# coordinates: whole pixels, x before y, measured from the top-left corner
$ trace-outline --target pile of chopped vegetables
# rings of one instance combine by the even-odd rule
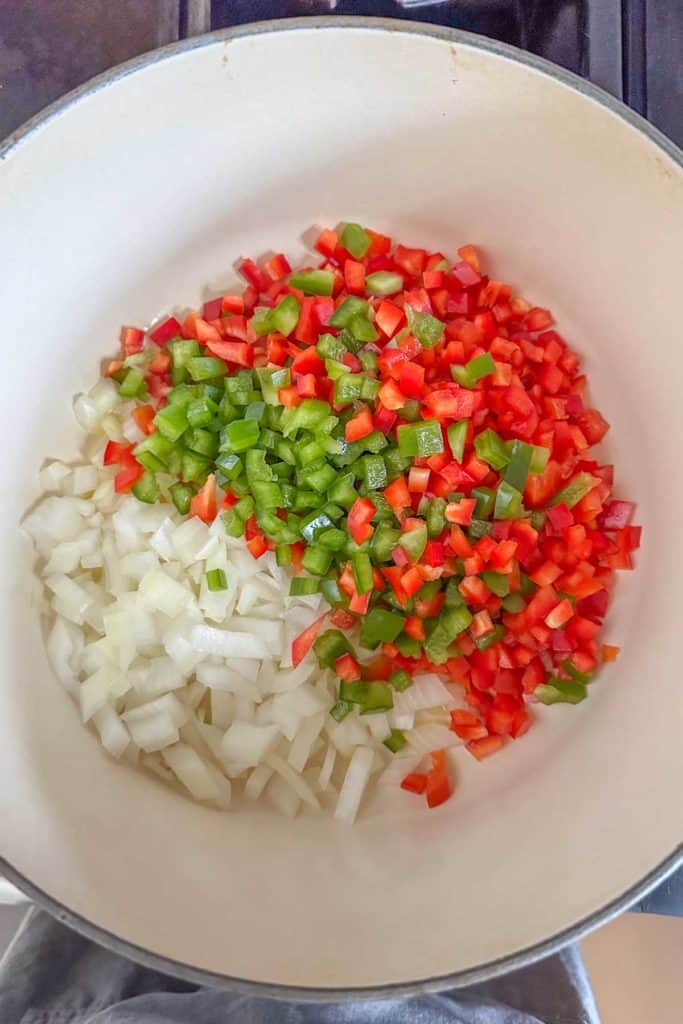
[[[202,686],[193,713],[202,728],[267,727],[270,739],[251,763],[227,758],[214,733],[208,772],[249,781],[265,764],[269,778],[298,742],[296,764],[304,774],[334,746],[329,736],[346,722],[356,724],[336,749],[343,750],[345,777],[363,779],[410,752],[410,769],[393,780],[436,807],[452,794],[454,771],[443,742],[429,750],[410,743],[416,715],[426,712],[479,760],[528,731],[533,704],[580,703],[600,662],[615,660],[619,648],[598,641],[617,569],[630,569],[641,530],[631,524],[634,504],[612,498],[613,468],[592,456],[609,425],[588,402],[578,357],[554,328],[552,314],[513,295],[511,286],[486,276],[473,246],[458,248],[457,259],[400,244],[351,222],[339,231],[323,230],[316,243],[320,263],[293,271],[284,255],[239,264],[247,288],[211,300],[182,318],[169,317],[149,330],[123,328],[121,357],[110,363],[94,392],[77,400],[76,413],[83,427],[107,443],[78,485],[51,487],[81,500],[104,486],[105,507],[89,513],[114,518],[133,505],[161,510],[154,534],[195,522],[221,541],[223,553],[246,550],[286,594],[274,599],[263,580],[255,598],[285,621],[297,605],[317,612],[286,650],[272,649],[290,674],[304,664],[321,682],[314,710],[298,716],[306,733],[306,758],[299,737],[259,709],[269,689],[245,689],[250,707],[213,718],[211,675],[188,662],[178,686]],[[245,585],[240,568],[205,557],[205,577],[189,584],[218,599]],[[188,751],[169,712],[168,743],[146,749],[149,755],[167,747],[165,765],[184,783]],[[137,720],[139,694],[131,710],[116,688],[101,689],[119,724]],[[408,710],[407,696],[426,677],[439,687],[440,699]],[[160,573],[158,563],[142,560],[125,591],[150,589],[147,573]],[[92,544],[65,574],[102,573]],[[64,600],[52,586],[52,611],[63,616]],[[122,592],[108,585],[108,594],[120,604]],[[165,613],[163,592],[151,610]],[[169,616],[189,616],[186,604]],[[235,606],[218,600],[227,616]]]

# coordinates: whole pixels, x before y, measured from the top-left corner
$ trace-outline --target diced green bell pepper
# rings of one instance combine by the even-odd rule
[[[504,471],[503,478],[519,491],[523,491],[527,481],[534,450],[532,446],[520,440],[513,440],[510,450],[510,460]]]
[[[313,646],[320,668],[333,668],[337,659],[346,653],[354,654],[351,646],[342,632],[337,629],[328,629],[315,639]]]
[[[350,222],[345,224],[341,234],[340,243],[355,259],[362,259],[367,253],[373,241],[362,226],[354,222]]]
[[[334,288],[334,274],[332,271],[320,269],[314,269],[307,271],[300,271],[295,273],[290,276],[289,282],[292,287],[300,290],[308,295],[331,296]]]
[[[412,423],[404,424],[398,427],[397,434],[399,451],[402,456],[421,457],[426,457],[444,452],[442,428],[438,420],[434,419],[428,419]]]
[[[484,570],[481,574],[483,581],[490,590],[499,597],[504,598],[509,594],[509,577],[505,574],[488,570]]]
[[[140,478],[132,487],[132,493],[139,501],[149,504],[154,504],[158,499],[160,495],[160,489],[155,476],[152,472],[146,470]]]
[[[338,722],[342,722],[352,710],[352,705],[350,702],[343,700],[338,700],[330,710],[330,715]]]
[[[382,296],[387,296],[398,293],[403,289],[404,284],[404,280],[401,274],[388,271],[376,271],[366,276],[366,289],[371,295]]]
[[[504,442],[494,430],[489,428],[479,433],[474,439],[474,446],[477,457],[491,466],[495,469],[499,470],[506,466],[510,460],[510,454]]]
[[[168,440],[175,443],[187,430],[189,426],[187,415],[186,407],[179,404],[169,404],[156,413],[153,421],[161,435]]]
[[[472,359],[464,365],[451,364],[451,375],[462,387],[473,388],[478,381],[495,372],[495,363],[490,353],[485,353]]]
[[[144,375],[138,368],[129,368],[122,378],[119,389],[119,393],[122,398],[141,398],[147,395],[147,386]]]
[[[422,524],[400,534],[399,545],[405,552],[412,563],[415,564],[421,559],[426,547],[428,539],[428,532],[426,524]]]
[[[364,551],[357,551],[352,554],[351,559],[352,572],[357,593],[362,595],[372,590],[374,585],[373,572],[372,564],[369,555]]]
[[[551,676],[546,684],[541,684],[534,689],[534,696],[543,704],[567,703],[578,704],[586,698],[588,694],[585,684],[571,680],[565,680]]]
[[[338,328],[344,328],[348,327],[355,316],[360,315],[367,316],[369,305],[366,299],[351,295],[344,299],[332,316],[329,321],[330,326]]]
[[[407,319],[409,329],[424,348],[432,348],[440,342],[444,336],[445,324],[431,314],[416,310],[407,304],[404,308]]]
[[[400,669],[390,674],[389,681],[397,692],[402,692],[411,686],[413,682],[413,680],[409,673],[404,669]]]
[[[226,575],[223,569],[219,568],[206,571],[207,588],[212,592],[224,591],[228,587]]]
[[[494,509],[496,492],[490,488],[481,486],[477,486],[471,490],[471,497],[475,499],[477,503],[474,512],[474,516],[478,519],[489,519]]]
[[[222,450],[234,454],[244,452],[258,443],[260,432],[259,424],[254,420],[241,419],[228,423],[224,429],[224,439],[221,445]]]
[[[503,598],[502,603],[504,610],[512,614],[516,614],[524,610],[526,606],[526,602],[520,592],[515,592],[509,594]]]
[[[312,595],[319,592],[321,583],[320,579],[309,577],[296,576],[291,579],[289,592],[290,596],[305,596]],[[291,549],[287,546],[287,550],[291,553]]]
[[[586,472],[580,472],[575,475],[563,489],[555,495],[549,503],[552,506],[563,503],[570,509],[575,505],[593,489],[600,482],[597,478]]]
[[[392,729],[389,736],[382,742],[392,753],[396,753],[405,747],[407,741],[403,732],[397,729]]]
[[[448,441],[454,460],[461,463],[463,459],[465,443],[469,424],[468,419],[449,425],[447,432]]]
[[[361,703],[360,714],[364,715],[383,712],[393,708],[393,695],[390,687],[388,683],[381,681],[371,681],[364,684],[365,688],[363,701]]]
[[[188,515],[194,491],[192,487],[179,481],[170,486],[169,490],[173,503],[178,511],[182,515]]]
[[[360,643],[364,648],[375,649],[382,642],[393,642],[402,630],[405,624],[405,616],[387,610],[380,607],[376,607],[370,610],[362,621]]]
[[[523,514],[522,493],[504,480],[499,485],[496,494],[494,513],[495,519],[519,519]]]

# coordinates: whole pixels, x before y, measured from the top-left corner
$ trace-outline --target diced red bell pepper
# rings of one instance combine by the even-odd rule
[[[490,756],[502,748],[504,741],[502,736],[494,735],[490,735],[485,738],[475,739],[467,744],[467,750],[478,760],[482,760]]]
[[[224,313],[239,314],[243,314],[245,309],[245,303],[243,297],[229,293],[222,296],[220,302],[220,312]]]
[[[348,420],[345,426],[345,437],[347,441],[352,442],[360,440],[373,432],[374,428],[373,418],[369,408],[365,406],[357,412],[355,416]]]
[[[274,282],[289,275],[292,269],[286,257],[282,253],[278,253],[264,263],[264,269],[269,278]]]
[[[174,317],[169,317],[148,333],[154,343],[160,346],[164,345],[173,338],[180,336],[181,332],[181,326],[178,320]]]
[[[355,543],[362,544],[372,536],[373,530],[370,522],[377,510],[371,499],[360,497],[357,498],[349,511],[347,521],[347,527],[350,534]]]
[[[156,428],[153,422],[155,414],[154,408],[148,404],[144,404],[133,409],[132,414],[134,420],[139,429],[145,434],[148,435],[154,432]]]
[[[598,524],[602,530],[619,530],[629,525],[635,510],[635,504],[631,502],[620,500],[614,500],[607,503],[604,507],[602,512],[598,518]]]
[[[312,373],[300,374],[295,375],[295,385],[298,395],[302,398],[314,398],[317,393],[317,382],[316,378]]]
[[[315,346],[311,346],[296,353],[293,359],[291,366],[292,373],[311,374],[318,376],[324,375],[326,371],[324,362],[316,350]]]
[[[420,597],[419,592],[415,595],[414,602],[416,615],[422,619],[431,618],[439,614],[443,606],[445,599],[445,594],[442,590],[430,597]]]
[[[460,583],[458,589],[467,602],[470,604],[484,606],[491,592],[482,579],[474,575],[465,577]]]
[[[249,258],[244,258],[240,264],[239,271],[259,293],[265,292],[268,288],[271,282],[265,271]]]
[[[414,278],[420,278],[426,264],[427,254],[424,249],[411,249],[399,244],[396,248],[394,254],[394,262],[399,269],[409,277]]]
[[[437,751],[432,756],[434,766],[427,776],[425,792],[428,806],[432,809],[448,800],[452,793],[452,786],[446,768],[444,751]]]
[[[405,317],[403,310],[388,300],[383,300],[376,310],[375,323],[382,333],[388,338],[392,338],[404,321]]]
[[[401,788],[407,791],[420,795],[425,792],[427,784],[427,773],[412,772],[405,776],[401,782]]]
[[[405,396],[396,383],[392,380],[387,380],[381,387],[379,391],[379,399],[382,405],[388,409],[394,411],[402,409],[406,403]]]
[[[451,502],[447,504],[445,512],[445,517],[448,522],[463,526],[467,526],[471,524],[475,508],[477,503],[475,499],[467,498],[463,498],[456,502]]]
[[[216,356],[230,363],[244,367],[252,367],[254,362],[254,348],[245,342],[220,340],[208,340],[206,347],[207,351]]]
[[[423,643],[426,638],[423,620],[415,616],[408,616],[404,625],[404,630],[407,636]]]
[[[475,613],[469,628],[471,636],[476,639],[486,636],[494,630],[494,626],[489,613],[486,609]]]
[[[315,640],[318,635],[327,616],[327,612],[325,612],[306,629],[294,639],[292,643],[291,654],[293,667],[297,667],[310,650]]]
[[[314,248],[324,256],[329,259],[333,257],[338,245],[338,237],[335,231],[328,229],[324,229],[320,234],[314,244]]]
[[[295,338],[299,341],[308,345],[314,345],[318,338],[320,325],[315,314],[315,298],[308,296],[302,300],[299,318],[294,333]]]
[[[165,375],[171,368],[172,361],[170,353],[167,350],[161,349],[156,353],[149,366],[149,373],[155,375]]]
[[[464,388],[453,390],[449,389],[434,390],[425,396],[424,403],[432,415],[441,421],[446,420],[458,420],[467,419],[472,416],[475,405],[475,396],[473,391]]]
[[[574,615],[574,609],[570,601],[565,598],[560,602],[546,615],[544,620],[547,626],[551,629],[561,629]]]
[[[400,476],[385,488],[383,492],[384,497],[398,518],[400,519],[405,509],[411,507],[411,497],[409,488],[404,477]]]
[[[107,444],[103,456],[103,465],[107,466],[122,463],[126,458],[126,456],[132,453],[132,445],[126,443],[122,443],[110,440]]]
[[[425,378],[425,371],[423,367],[411,361],[406,361],[399,364],[399,373],[398,382],[401,392],[408,398],[412,398],[419,399],[423,393]]]
[[[508,694],[496,694],[486,716],[486,724],[490,733],[497,736],[510,735],[515,723],[515,718],[522,704],[518,699]]]
[[[411,597],[423,587],[425,581],[422,574],[417,566],[412,566],[404,570],[401,576],[401,584],[406,596]],[[401,572],[400,568],[398,571]]]
[[[462,260],[453,266],[451,273],[457,280],[463,288],[470,288],[480,284],[482,280],[480,273],[472,267],[468,261]]]
[[[207,523],[211,522],[216,518],[217,512],[216,487],[216,479],[214,474],[209,474],[205,483],[201,489],[192,497],[190,505],[190,515],[198,517]]]
[[[542,331],[551,326],[554,321],[553,317],[549,310],[539,307],[534,307],[529,311],[525,317],[524,322],[527,329],[534,332]]]
[[[422,493],[427,492],[431,473],[429,467],[424,467],[412,466],[409,471],[408,480],[408,488],[411,493]]]
[[[364,264],[352,259],[346,259],[344,263],[344,280],[347,291],[351,294],[363,295],[365,289],[365,268]]]
[[[351,628],[356,624],[357,620],[354,615],[342,608],[335,609],[331,615],[330,620],[333,625],[343,630],[347,630]]]
[[[129,450],[121,455],[119,460],[121,468],[114,478],[114,485],[116,493],[126,493],[130,491],[135,483],[141,478],[144,472],[144,467],[138,463]]]
[[[336,660],[335,665],[335,672],[338,677],[345,681],[352,681],[361,679],[361,672],[360,665],[350,653],[345,653]]]
[[[120,337],[122,351],[124,358],[142,351],[144,344],[144,331],[138,328],[129,326],[122,326]]]
[[[292,385],[291,386],[279,389],[278,396],[280,403],[286,408],[291,408],[301,403],[301,396],[297,390],[296,386]]]
[[[395,412],[386,408],[379,403],[378,404],[373,418],[374,428],[387,435],[396,422],[397,416]]]
[[[540,587],[548,586],[554,583],[562,574],[562,569],[553,562],[549,561],[544,561],[530,576],[531,580]]]
[[[486,737],[488,732],[485,726],[475,714],[466,710],[453,710],[451,713],[451,721],[450,728],[462,739],[469,741]]]
[[[260,558],[268,549],[268,543],[264,535],[259,532],[248,540],[246,545],[253,558],[256,559]]]

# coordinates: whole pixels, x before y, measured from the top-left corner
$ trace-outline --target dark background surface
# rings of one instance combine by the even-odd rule
[[[130,57],[197,32],[268,18],[322,14],[357,14],[415,19],[474,31],[532,51],[585,76],[634,107],[683,146],[683,0],[407,0],[122,0],[0,0],[0,139],[47,104],[94,75]]]
[[[52,101],[97,74],[133,56],[196,33],[269,18],[322,14],[355,14],[406,18],[451,26],[493,37],[536,53],[586,77],[625,101],[683,147],[683,0],[444,0],[440,2],[377,0],[151,0],[0,0],[0,140]],[[683,915],[683,868],[640,904],[640,910]]]

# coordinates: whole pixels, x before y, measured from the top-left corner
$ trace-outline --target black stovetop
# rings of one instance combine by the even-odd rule
[[[530,50],[598,83],[641,113],[683,146],[683,0],[212,0],[34,0],[24,3],[0,0],[0,139],[50,101],[99,72],[131,56],[195,32],[271,18],[325,14],[373,15],[418,20],[470,30]]]

